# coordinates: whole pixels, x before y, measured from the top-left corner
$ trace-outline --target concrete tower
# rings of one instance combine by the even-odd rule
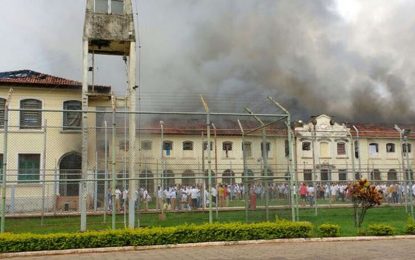
[[[128,104],[130,112],[135,111],[136,105],[136,41],[134,24],[133,9],[131,0],[87,0],[83,39],[83,65],[82,108],[83,112],[82,129],[82,178],[86,180],[88,169],[88,114],[84,111],[88,111],[88,68],[89,70],[88,58],[89,54],[108,55],[116,55],[126,57],[128,62]],[[134,166],[135,152],[135,113],[130,113],[129,117],[129,171],[130,177],[135,178]],[[134,208],[133,190],[136,186],[136,180],[129,182],[130,191],[129,194],[129,227],[134,228],[135,213]],[[86,231],[86,206],[87,186],[85,180],[82,184],[81,215],[81,231]]]

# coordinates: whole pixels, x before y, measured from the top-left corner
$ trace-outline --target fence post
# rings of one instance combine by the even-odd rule
[[[104,139],[105,137],[104,144],[104,150],[105,148],[104,154],[105,174],[104,179],[105,177],[104,184],[104,217],[103,222],[106,223],[106,215],[108,206],[107,202],[108,204],[108,189],[107,191],[108,185],[108,153],[107,155],[108,151],[107,134],[107,121],[104,121],[104,128],[105,126],[104,133]]]
[[[3,164],[2,185],[2,202],[1,219],[0,232],[4,234],[5,226],[6,202],[6,197],[7,167],[7,162],[8,158],[7,154],[8,146],[8,108],[13,89],[10,89],[9,92],[8,96],[5,102],[4,109],[4,136],[3,157]]]
[[[115,152],[116,133],[115,109],[116,110],[115,98],[116,97],[112,96],[112,197],[112,229],[114,230],[116,227],[115,223],[116,219],[116,203],[115,199],[116,179],[116,172],[115,174],[116,169],[115,168],[116,164],[115,160],[116,160],[115,156],[116,150]]]
[[[43,167],[42,176],[42,182],[43,180],[42,187],[42,202],[41,221],[41,225],[42,227],[44,223],[44,219],[45,201],[45,189],[46,181],[45,183],[46,173],[46,151],[47,133],[47,121],[45,118],[44,125],[44,131],[43,148],[43,152],[42,169]]]

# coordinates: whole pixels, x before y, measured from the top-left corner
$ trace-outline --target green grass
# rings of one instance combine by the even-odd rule
[[[29,232],[38,233],[76,232],[79,231],[80,216],[73,216],[71,217],[45,217],[43,226],[40,225],[40,218],[7,218],[5,224],[6,232],[21,233]],[[352,208],[330,208],[318,209],[318,216],[314,216],[314,208],[302,208],[300,211],[300,220],[305,221],[309,221],[314,224],[316,233],[318,226],[325,223],[337,224],[341,227],[340,236],[354,236],[358,234],[358,230],[354,226]],[[141,226],[173,226],[181,224],[190,223],[198,224],[207,223],[209,218],[208,212],[185,212],[181,213],[167,212],[165,220],[160,221],[158,213],[152,213],[140,214],[140,222]],[[403,234],[408,217],[404,207],[386,207],[375,208],[369,209],[363,224],[363,230],[370,224],[383,223],[391,225],[396,228],[397,234]],[[224,211],[219,213],[218,218],[216,218],[216,213],[213,212],[214,221],[221,222],[245,222],[245,211]],[[87,222],[88,226],[88,230],[102,230],[111,229],[111,216],[108,214],[106,223],[103,222],[103,216],[88,216]],[[291,209],[273,209],[269,211],[269,218],[271,222],[277,219],[291,219]],[[249,211],[248,216],[249,222],[257,222],[266,221],[265,211],[262,208],[255,211]],[[124,228],[124,215],[117,215],[116,224],[116,228]]]

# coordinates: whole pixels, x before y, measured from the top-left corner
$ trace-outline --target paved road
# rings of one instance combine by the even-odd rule
[[[185,248],[155,249],[151,250],[122,252],[62,255],[43,257],[36,257],[12,258],[22,260],[33,259],[64,260],[75,259],[79,260],[94,259],[100,260],[109,259],[113,260],[144,259],[176,260],[189,259],[193,260],[200,259],[282,259],[317,259],[321,260],[344,259],[386,259],[390,260],[395,259],[415,259],[415,239],[399,239],[394,240],[354,241],[330,242],[305,242],[273,243],[246,245],[213,246]]]

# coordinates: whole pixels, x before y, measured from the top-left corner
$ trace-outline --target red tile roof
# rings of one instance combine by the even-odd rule
[[[63,88],[82,89],[82,82],[67,79],[46,74],[30,70],[18,70],[16,71],[0,72],[0,85],[26,86],[33,86],[45,88],[55,88],[57,87]],[[109,93],[111,90],[111,86],[103,86],[99,85],[93,87],[99,92],[105,92]]]
[[[351,130],[352,135],[355,136],[358,135],[352,126],[354,125],[359,131],[359,136],[369,138],[400,138],[399,132],[394,128],[394,124],[386,124],[376,123],[378,124],[370,123],[357,123],[355,124],[348,124],[348,126]],[[408,138],[415,138],[415,126],[407,124],[399,124],[400,129],[407,129],[412,130]]]

